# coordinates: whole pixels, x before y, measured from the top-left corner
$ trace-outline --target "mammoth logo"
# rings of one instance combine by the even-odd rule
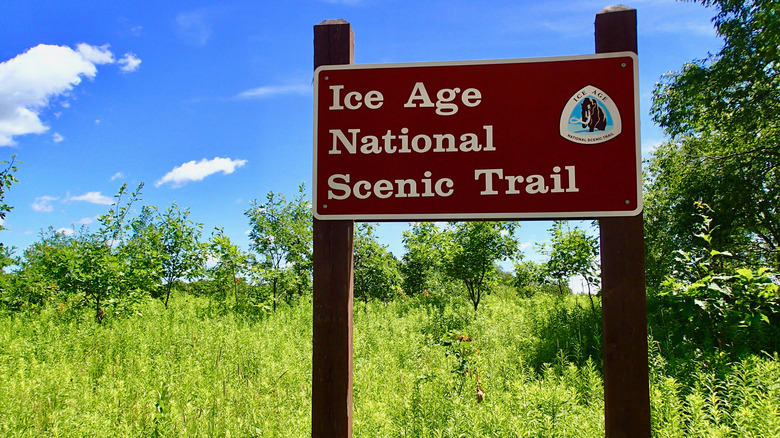
[[[622,133],[622,125],[619,111],[613,100],[603,91],[596,87],[589,85],[579,90],[570,98],[562,112],[560,123],[560,134],[566,139],[579,144],[596,144],[606,142]]]
[[[594,132],[594,128],[603,132],[606,128],[607,120],[603,109],[598,104],[596,100],[592,98],[585,98],[581,104],[581,117],[580,121],[583,128],[588,127],[590,132]]]

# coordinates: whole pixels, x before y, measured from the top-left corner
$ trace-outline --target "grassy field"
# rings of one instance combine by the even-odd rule
[[[236,313],[209,299],[180,295],[173,298],[169,310],[153,299],[139,305],[136,316],[96,324],[88,311],[82,315],[48,309],[41,313],[0,316],[0,436],[132,437],[171,436],[302,437],[310,435],[311,359],[311,303],[305,301],[259,317]],[[488,296],[477,317],[463,301],[420,297],[402,302],[356,304],[354,335],[354,437],[603,437],[603,393],[599,357],[600,315],[591,309],[586,297],[540,295],[524,300],[509,291]],[[710,368],[703,364],[688,376],[674,376],[668,371],[667,360],[651,340],[651,396],[654,437],[780,437],[780,358],[763,355]],[[463,376],[460,358],[453,353],[458,344],[470,370]],[[478,384],[485,398],[477,402]],[[443,340],[465,339],[448,346]]]

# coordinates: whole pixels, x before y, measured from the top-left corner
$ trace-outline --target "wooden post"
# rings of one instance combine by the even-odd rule
[[[313,225],[313,358],[312,387],[312,438],[348,438],[352,436],[353,303],[353,221],[321,221],[314,218]],[[350,64],[354,62],[354,35],[350,24],[343,20],[328,20],[314,26],[314,67],[336,64]]]
[[[634,438],[649,438],[651,433],[647,344],[647,329],[643,214],[632,217],[600,218],[602,293],[602,309],[605,407],[605,434],[607,438],[627,437]],[[596,14],[595,27],[596,53],[627,51],[637,52],[637,31],[636,10],[623,6],[611,6]]]

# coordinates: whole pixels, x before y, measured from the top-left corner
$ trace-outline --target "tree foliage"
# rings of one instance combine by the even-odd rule
[[[476,312],[483,296],[488,291],[496,272],[495,263],[500,260],[512,259],[518,252],[518,243],[514,235],[518,223],[511,222],[473,221],[475,222],[453,222],[445,233],[448,245],[445,252],[446,262],[445,269],[450,277],[461,282],[467,289],[469,299]]]
[[[151,230],[153,246],[158,254],[160,254],[162,263],[161,270],[165,287],[165,307],[167,308],[174,284],[181,279],[193,279],[201,274],[205,263],[205,256],[204,249],[200,241],[202,225],[189,220],[189,209],[180,210],[175,202],[164,211],[158,213]]]
[[[270,286],[274,311],[282,297],[296,290],[300,295],[310,287],[312,266],[312,219],[310,202],[306,200],[304,184],[299,187],[299,194],[289,203],[283,194],[269,192],[263,205],[252,200],[251,208],[245,212],[251,227],[249,236],[251,249],[258,255],[256,268],[261,272],[257,272]]]
[[[556,220],[548,231],[550,232],[550,245],[542,245],[542,252],[549,256],[545,266],[545,275],[557,283],[560,293],[564,293],[564,289],[571,276],[581,276],[588,287],[588,293],[593,304],[591,287],[599,284],[599,272],[598,257],[599,251],[598,238],[589,234],[579,226],[571,227],[569,221]]]
[[[401,268],[403,276],[403,290],[410,295],[419,295],[432,288],[435,279],[442,269],[444,256],[443,251],[444,245],[442,232],[436,224],[432,222],[411,223],[411,228],[403,233],[403,242],[405,251]]]
[[[387,246],[379,243],[372,224],[362,223],[355,227],[353,250],[354,280],[354,295],[367,303],[371,298],[386,301],[393,299],[400,291],[401,277],[398,260],[387,250]]]
[[[713,208],[712,222],[720,231],[714,238],[716,247],[729,249],[736,259],[755,264],[768,263],[776,269],[780,264],[780,216],[776,208],[780,203],[780,180],[778,174],[780,159],[780,120],[777,116],[780,110],[780,5],[776,0],[702,0],[701,4],[715,9],[714,25],[725,44],[718,53],[707,58],[685,64],[679,71],[666,75],[654,90],[653,117],[672,139],[658,147],[649,163],[646,202],[646,222],[648,266],[648,281],[657,286],[672,264],[675,250],[691,248],[696,242],[689,231],[695,227],[696,217],[694,203],[701,200]]]
[[[233,293],[235,304],[237,308],[241,305],[239,297],[239,283],[245,281],[250,261],[250,256],[239,248],[238,246],[232,243],[229,237],[225,235],[223,228],[217,228],[213,233],[209,243],[209,252],[214,261],[214,265],[208,269],[209,278],[215,283],[225,297],[228,290]]]
[[[676,270],[662,283],[660,297],[668,302],[666,307],[677,311],[685,322],[694,323],[689,335],[700,334],[702,339],[709,340],[719,350],[733,353],[746,350],[756,353],[762,349],[773,350],[777,347],[775,336],[767,335],[768,330],[780,321],[780,290],[777,283],[777,273],[766,267],[753,268],[745,267],[736,267],[727,260],[734,256],[729,252],[715,249],[713,243],[716,232],[708,215],[712,211],[702,204],[698,204],[699,232],[693,233],[698,244],[689,251],[680,250],[676,252]]]
[[[536,294],[538,290],[542,289],[545,283],[546,278],[544,265],[528,260],[522,260],[514,265],[515,270],[514,275],[513,284],[519,295],[525,298],[529,298]]]

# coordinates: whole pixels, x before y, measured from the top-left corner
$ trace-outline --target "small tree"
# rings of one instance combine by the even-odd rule
[[[131,193],[128,202],[121,200],[127,193],[126,184],[121,187],[109,212],[99,218],[100,227],[97,233],[91,233],[84,227],[72,233],[65,233],[51,229],[46,233],[42,233],[40,242],[25,250],[25,260],[20,270],[20,291],[27,291],[28,303],[55,298],[56,294],[71,302],[94,307],[96,321],[101,322],[109,309],[119,313],[128,302],[128,291],[139,287],[133,280],[137,274],[133,261],[141,259],[143,255],[126,250],[125,240],[129,227],[126,217],[133,203],[139,199],[142,183],[136,192]]]
[[[210,255],[215,259],[215,265],[209,269],[209,276],[224,293],[226,287],[230,288],[233,293],[235,301],[235,307],[240,307],[238,285],[242,279],[248,267],[249,259],[249,255],[244,252],[236,245],[232,243],[229,237],[225,235],[222,228],[217,228],[213,234],[209,244]]]
[[[451,223],[447,235],[449,243],[446,253],[446,271],[452,278],[460,281],[465,285],[471,302],[476,313],[483,294],[489,291],[489,286],[495,274],[495,261],[513,258],[518,252],[518,243],[514,235],[517,225],[513,222],[499,222],[477,221],[475,222],[457,222]]]
[[[576,226],[572,229],[567,221],[553,221],[552,227],[548,230],[551,234],[551,242],[549,246],[542,245],[543,252],[549,257],[545,269],[550,277],[557,281],[560,292],[563,293],[564,282],[568,283],[569,278],[575,275],[581,276],[586,281],[592,308],[596,308],[593,300],[591,286],[599,283],[597,259],[599,253],[597,237],[588,235],[584,230]]]
[[[403,277],[403,288],[409,294],[421,294],[425,290],[430,288],[434,278],[443,268],[442,237],[441,231],[433,222],[422,222],[420,223],[413,223],[410,229],[403,232],[403,240],[405,251],[402,261],[401,270]]]
[[[158,213],[154,225],[156,229],[150,230],[152,241],[162,259],[162,273],[165,284],[165,307],[167,308],[174,283],[184,278],[194,278],[202,272],[204,261],[204,253],[203,248],[199,241],[202,225],[188,220],[189,212],[188,208],[181,212],[175,202],[162,213]]]
[[[252,200],[250,209],[245,212],[251,225],[250,235],[251,247],[258,255],[258,265],[271,288],[273,307],[275,312],[279,300],[291,290],[297,290],[300,294],[311,285],[312,253],[312,220],[310,203],[305,199],[305,186],[301,184],[298,195],[291,203],[281,194],[269,192],[263,205]]]
[[[154,207],[145,206],[141,210],[140,214],[130,222],[128,234],[122,245],[118,248],[120,259],[124,262],[125,270],[124,274],[125,286],[125,293],[132,296],[138,297],[146,295],[158,298],[162,295],[161,287],[163,275],[163,262],[165,255],[159,242],[161,238],[159,227],[155,222],[157,211]]]
[[[526,298],[530,298],[536,293],[537,289],[541,288],[544,283],[544,266],[532,261],[525,260],[515,264],[515,272],[513,285],[521,296]]]
[[[143,207],[137,217],[130,219],[134,204],[141,200],[141,192],[144,186],[143,182],[137,186],[135,191],[128,193],[127,185],[123,184],[114,196],[115,200],[109,211],[98,219],[100,226],[96,236],[110,249],[111,255],[115,258],[114,262],[117,272],[116,279],[119,283],[116,287],[117,300],[123,301],[122,305],[127,306],[141,297],[151,294],[160,284],[162,258],[159,251],[152,246],[150,232],[155,228],[150,226],[154,209],[149,207]]]
[[[366,303],[372,298],[386,301],[393,297],[394,293],[400,289],[401,277],[399,269],[399,263],[387,249],[386,245],[379,244],[372,225],[361,222],[355,229],[355,235],[353,251],[354,262],[354,294]]]

